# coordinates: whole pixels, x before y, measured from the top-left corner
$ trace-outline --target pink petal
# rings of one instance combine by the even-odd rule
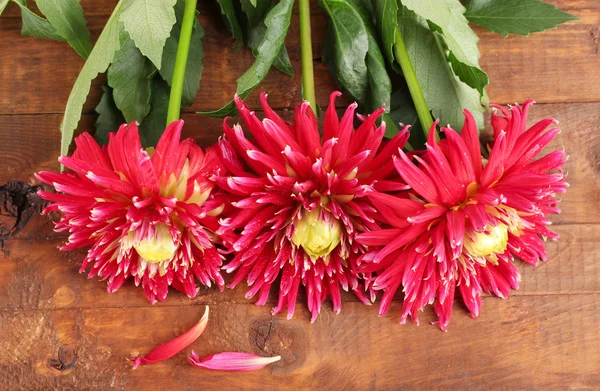
[[[436,204],[440,204],[440,198],[433,181],[427,174],[417,167],[401,149],[398,150],[399,157],[393,155],[393,163],[397,171],[407,184],[411,186],[411,188],[430,203]]]
[[[172,340],[158,346],[144,357],[138,357],[134,359],[130,359],[134,362],[133,369],[135,369],[141,365],[149,365],[171,358],[197,340],[206,328],[208,320],[209,308],[207,305],[205,312],[200,321],[188,331]]]
[[[180,154],[180,142],[181,132],[184,122],[183,120],[177,120],[170,123],[166,128],[159,140],[153,155],[152,156],[152,163],[158,176],[165,172],[167,177],[173,172],[177,178],[179,176],[179,172],[175,172],[177,168],[182,168],[176,166],[179,160]]]
[[[282,358],[280,356],[268,357],[263,357],[249,353],[237,352],[228,352],[220,353],[208,356],[200,360],[198,356],[192,349],[191,355],[188,359],[191,364],[197,367],[214,370],[233,371],[251,371],[264,368],[267,365],[278,361]]]
[[[477,127],[475,120],[471,113],[466,109],[464,110],[465,120],[461,134],[468,151],[474,173],[476,178],[479,179],[482,169],[482,159]]]
[[[333,91],[330,95],[328,108],[326,112],[324,127],[324,131],[323,140],[326,141],[338,136],[339,119],[337,113],[335,103],[336,98],[342,95],[340,91]]]

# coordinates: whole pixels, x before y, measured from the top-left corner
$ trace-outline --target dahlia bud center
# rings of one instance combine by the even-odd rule
[[[464,241],[464,245],[469,254],[476,257],[483,257],[495,254],[502,254],[506,250],[508,241],[508,228],[505,224],[499,223],[495,226],[487,225],[484,232],[472,232],[466,235]]]
[[[322,213],[321,208],[317,208],[307,212],[299,219],[294,222],[294,230],[292,238],[292,242],[298,247],[302,247],[307,254],[314,260],[321,257],[325,257],[333,251],[341,241],[342,227],[338,220],[326,212]]]
[[[154,234],[137,242],[134,247],[138,254],[146,261],[152,263],[156,263],[171,259],[175,254],[178,248],[178,246],[172,236],[167,225],[163,223],[159,223],[154,226]]]

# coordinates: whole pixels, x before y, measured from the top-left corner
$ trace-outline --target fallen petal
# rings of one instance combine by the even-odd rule
[[[188,359],[191,364],[197,367],[214,370],[233,371],[250,371],[262,369],[267,365],[278,361],[282,358],[278,355],[273,357],[263,357],[249,353],[237,352],[228,352],[220,353],[208,356],[202,359],[199,358],[195,351],[192,350],[191,355]]]
[[[207,325],[209,312],[209,308],[207,305],[205,312],[200,321],[196,325],[186,332],[170,341],[160,345],[153,350],[144,357],[138,357],[134,359],[129,359],[134,362],[133,369],[135,369],[141,365],[149,365],[168,359],[172,357],[196,341],[204,331]]]

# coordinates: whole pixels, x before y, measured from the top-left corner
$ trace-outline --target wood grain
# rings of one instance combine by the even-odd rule
[[[600,170],[600,135],[597,130],[600,126],[600,103],[588,103],[584,104],[536,104],[531,111],[530,124],[547,117],[557,118],[562,131],[558,138],[549,148],[565,148],[570,157],[566,167],[571,188],[562,198],[561,206],[563,211],[560,215],[552,216],[553,223],[600,223],[600,213],[590,213],[590,205],[600,206]],[[40,114],[38,115],[0,115],[0,156],[6,156],[3,169],[0,173],[0,183],[12,180],[32,181],[34,172],[41,170],[56,170],[58,166],[57,158],[60,150],[60,136],[59,129],[61,114]],[[214,143],[222,133],[222,120],[209,118],[190,113],[182,115],[185,122],[184,136],[195,138],[201,146],[206,147]],[[94,116],[85,114],[80,129],[93,130]],[[279,111],[283,117],[290,118],[291,110]],[[231,122],[238,122],[234,117]]]
[[[507,38],[479,29],[475,30],[481,38],[480,48],[482,53],[481,64],[490,76],[489,96],[496,102],[507,103],[533,98],[540,102],[587,102],[600,100],[600,74],[597,70],[599,50],[600,13],[586,2],[572,11],[581,18],[581,22],[563,25],[556,29],[528,37],[512,36]],[[19,18],[3,16],[0,20],[3,38],[0,42],[0,52],[12,53],[0,63],[0,114],[33,113],[63,113],[69,92],[84,61],[64,43],[23,37],[19,34],[21,22]],[[221,21],[217,9],[206,2],[200,6],[206,11],[200,14],[200,20],[206,32],[203,43],[207,54],[201,88],[195,103],[188,109],[199,111],[219,108],[230,100],[235,90],[235,80],[254,62],[251,53],[245,49],[240,53],[231,51],[235,44]],[[290,107],[299,99],[301,87],[300,74],[299,32],[296,18],[294,18],[286,43],[296,74],[292,79],[273,69],[249,99],[251,107],[258,107],[257,91],[268,91],[276,108]],[[335,86],[325,66],[316,60],[315,69],[318,102],[326,105],[329,93]],[[324,15],[315,6],[313,18],[314,56],[319,59],[326,28]],[[95,12],[87,19],[93,36],[97,37],[105,23],[112,8],[107,3],[105,16]],[[85,107],[85,112],[91,112],[100,98],[101,90],[95,86]],[[559,83],[556,79],[558,66],[561,70]],[[340,99],[340,104],[348,103]],[[43,58],[44,66],[40,66]]]
[[[78,273],[86,251],[60,252],[57,248],[64,243],[65,237],[51,232],[51,223],[42,217],[37,217],[19,237],[7,242],[0,260],[0,309],[23,309],[104,308],[114,306],[116,302],[121,307],[143,307],[149,305],[141,289],[130,282],[113,294],[106,294],[106,283],[96,279],[88,280],[85,274]],[[522,262],[515,263],[523,275],[520,289],[510,296],[527,296],[600,294],[600,255],[595,250],[600,239],[596,225],[578,225],[555,225],[555,229],[561,236],[560,240],[547,242],[549,261],[534,268]],[[191,304],[249,303],[244,297],[246,287],[242,285],[237,289],[220,293],[216,290],[203,288],[196,298],[190,299],[172,289],[167,301],[156,306],[167,306]],[[269,309],[276,304],[277,296],[272,294],[263,314],[268,315]],[[344,298],[346,302],[358,300],[348,293]],[[32,242],[36,247],[35,252],[30,251]],[[39,236],[40,232],[49,235],[44,237]],[[325,311],[330,312],[329,302]],[[306,300],[302,295],[300,301]],[[31,237],[33,231],[36,235]]]
[[[62,113],[73,84],[84,62],[66,43],[20,36],[21,21],[17,18],[1,17],[0,22],[0,30],[4,39],[0,40],[0,52],[14,52],[11,56],[3,60],[0,66],[0,114],[45,113]],[[234,51],[236,44],[223,25],[217,11],[207,15],[201,15],[200,20],[206,32],[203,44],[206,55],[200,90],[193,105],[186,110],[191,111],[199,111],[216,109],[226,104],[233,97],[236,87],[236,79],[244,73],[252,64],[254,59],[249,50]],[[252,107],[258,107],[258,92],[268,91],[275,108],[289,108],[299,100],[301,87],[299,50],[291,50],[299,45],[299,27],[294,23],[288,39],[291,59],[296,75],[292,78],[272,69],[266,78],[249,98]],[[325,65],[315,61],[315,76],[318,87],[318,102],[327,103],[330,91],[336,88]],[[94,38],[98,36],[109,16],[93,16],[88,19],[90,29]],[[97,82],[84,107],[85,112],[91,112],[98,102],[102,93]],[[315,26],[315,37],[324,35],[324,15],[314,17],[322,22]],[[315,55],[320,57],[320,49],[316,46]],[[43,58],[44,67],[37,65],[41,63]],[[58,51],[62,56],[55,56]]]
[[[147,352],[157,345],[183,332],[197,321],[203,311],[203,306],[192,306],[50,310],[5,310],[0,313],[0,326],[7,336],[0,341],[4,353],[0,359],[0,387],[16,389],[103,389],[173,389],[191,390],[288,389],[390,390],[395,389],[564,389],[567,384],[573,389],[595,389],[600,382],[598,369],[600,350],[592,348],[600,345],[598,295],[515,297],[508,301],[490,298],[483,299],[484,312],[476,321],[457,310],[446,334],[427,324],[435,318],[429,309],[422,316],[423,326],[397,325],[398,302],[393,304],[390,316],[376,318],[374,308],[369,310],[359,303],[349,303],[339,316],[326,314],[310,325],[307,310],[299,309],[299,318],[286,321],[266,315],[264,309],[245,304],[222,304],[213,306],[207,331],[192,347],[202,356],[222,351],[248,351],[268,356],[279,354],[283,360],[261,371],[226,375],[190,367],[185,358],[190,349],[166,362],[132,371],[126,358]],[[74,368],[61,371],[48,366],[49,360],[55,360],[61,347],[72,351],[77,358]]]
[[[64,253],[57,250],[65,237],[52,231],[51,221],[37,215],[17,237],[0,247],[0,390],[127,389],[237,390],[241,389],[404,390],[434,389],[531,390],[597,389],[600,382],[600,233],[600,74],[597,70],[600,44],[600,2],[596,0],[550,0],[555,5],[582,18],[580,23],[570,23],[531,37],[502,37],[477,29],[482,53],[481,64],[491,77],[490,96],[496,102],[509,103],[534,97],[539,103],[532,109],[530,123],[548,116],[559,119],[562,132],[551,148],[564,147],[570,157],[566,167],[571,187],[561,200],[562,214],[551,217],[561,240],[547,242],[549,261],[535,268],[517,263],[522,274],[521,289],[506,300],[485,296],[481,318],[472,320],[458,301],[447,334],[428,324],[435,318],[430,308],[421,315],[421,327],[397,324],[401,302],[394,301],[389,315],[378,319],[376,306],[364,306],[351,295],[345,295],[342,313],[334,315],[328,302],[317,321],[311,325],[304,304],[299,304],[293,320],[269,314],[275,298],[259,308],[244,298],[244,286],[221,293],[205,288],[192,300],[173,290],[165,303],[149,306],[141,290],[128,283],[115,294],[106,294],[106,283],[77,273],[86,250]],[[59,139],[58,130],[67,97],[83,62],[67,44],[19,36],[21,24],[17,6],[9,5],[0,21],[0,184],[12,179],[34,183],[33,172],[58,169]],[[184,133],[204,146],[214,143],[221,132],[221,120],[198,116],[192,111],[214,109],[227,102],[235,88],[235,80],[254,60],[248,51],[230,52],[235,43],[219,18],[215,1],[200,1],[200,20],[206,31],[204,43],[206,58],[202,87],[194,105],[186,109]],[[211,306],[211,318],[206,333],[192,346],[201,356],[228,350],[282,356],[282,361],[255,373],[230,374],[201,370],[187,365],[189,349],[169,361],[133,371],[125,358],[144,353],[190,328],[202,314],[205,303]],[[293,79],[272,70],[257,90],[266,91],[281,115],[288,118],[300,95],[298,25],[294,19],[286,44],[297,75]],[[335,84],[319,60],[326,21],[314,1],[312,9],[317,98],[323,105]],[[117,0],[81,0],[94,38],[98,36]],[[78,131],[93,130],[93,110],[100,96],[102,79],[95,81]],[[258,108],[258,91],[247,99],[251,107]]]

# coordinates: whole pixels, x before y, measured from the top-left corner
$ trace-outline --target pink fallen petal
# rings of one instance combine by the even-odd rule
[[[149,365],[168,359],[172,357],[196,341],[204,331],[207,325],[209,312],[209,308],[207,305],[205,312],[200,321],[196,325],[186,332],[170,341],[160,345],[154,349],[144,357],[138,357],[134,359],[129,359],[134,362],[133,369],[135,369],[141,365]]]
[[[199,358],[195,351],[192,350],[191,355],[188,359],[191,364],[197,367],[214,370],[233,371],[250,371],[262,369],[267,365],[281,360],[281,356],[267,357],[263,357],[249,353],[237,352],[228,352],[220,353],[208,356],[202,359]]]

